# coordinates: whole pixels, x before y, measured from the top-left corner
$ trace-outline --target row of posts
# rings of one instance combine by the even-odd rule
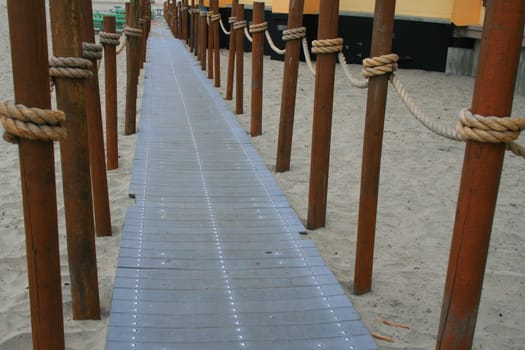
[[[90,58],[90,79],[53,76],[58,109],[65,113],[67,137],[60,139],[60,146],[68,256],[73,316],[75,320],[100,319],[100,307],[95,242],[95,236],[110,236],[112,232],[106,169],[118,169],[116,45],[104,44],[106,112],[106,137],[107,155],[104,154],[104,139],[96,58]],[[52,141],[22,137],[18,139],[27,254],[33,349],[65,349],[59,251],[54,149]],[[45,0],[7,0],[15,104],[48,110],[51,106],[49,59],[48,55]],[[88,0],[49,0],[53,57],[77,59],[84,57],[83,43],[95,43],[92,2]],[[135,35],[127,35],[127,78],[125,135],[135,133],[137,87],[140,68],[145,59],[147,33],[150,27],[149,0],[133,0],[126,5],[127,25]],[[104,33],[115,33],[115,17],[104,17]]]
[[[505,145],[467,141],[442,310],[436,349],[471,349],[486,263]],[[471,108],[472,112],[482,115],[506,116],[510,114],[525,19],[525,2],[518,0],[488,0],[486,4],[486,14],[477,75]],[[362,294],[371,291],[373,257],[378,199],[380,167],[388,82],[389,75],[370,77],[369,82],[365,123],[354,283],[354,294]],[[336,53],[317,55],[307,229],[314,229],[325,226]],[[300,46],[300,40],[288,40],[286,44],[277,153],[275,169],[279,172],[290,170],[290,163]],[[201,63],[202,69],[206,70],[206,23],[202,12],[192,11],[187,25],[188,4],[176,5],[168,1],[164,8],[168,10],[166,18],[176,37],[186,41]],[[226,99],[232,99],[234,67],[236,66],[236,94],[235,113],[242,114],[244,31],[234,24],[243,20],[244,6],[233,0],[231,7],[232,19],[230,30]],[[371,57],[391,54],[395,11],[395,0],[376,0],[372,34]],[[262,47],[264,40],[261,33],[253,33],[252,68],[251,136],[260,135],[262,130],[262,74],[263,70]],[[318,40],[337,38],[338,32],[339,0],[320,0]],[[302,26],[304,0],[289,1],[288,30]],[[253,25],[264,22],[264,3],[253,2]],[[214,25],[209,28],[208,48],[213,48],[216,56],[218,27]],[[217,76],[219,67],[215,66],[215,86],[221,86]],[[211,2],[210,10],[217,14],[216,3]],[[209,79],[213,74],[213,67],[208,65]]]

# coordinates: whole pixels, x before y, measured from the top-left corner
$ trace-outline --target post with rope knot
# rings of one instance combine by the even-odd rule
[[[355,264],[354,281],[354,293],[358,295],[371,291],[372,278],[373,256],[375,236],[379,183],[383,133],[389,75],[388,70],[381,75],[371,76],[369,79],[364,132],[361,180]],[[372,34],[371,57],[378,57],[391,53],[396,0],[381,0],[376,2]]]
[[[213,56],[214,72],[214,86],[220,88],[221,84],[220,71],[221,73],[220,64],[220,43],[219,22],[221,19],[221,15],[219,11],[219,0],[210,0],[210,7],[214,14],[210,19],[212,28],[213,44],[213,48],[212,48],[214,52]]]
[[[228,54],[227,77],[225,97],[226,100],[233,100],[233,84],[235,64],[236,40],[235,32],[234,28],[234,24],[237,20],[237,15],[239,0],[232,0],[231,9],[231,15],[228,21],[230,25],[229,50]]]
[[[9,118],[12,124],[42,131],[41,137],[35,139],[20,137],[25,134],[13,134],[19,127],[9,133],[18,141],[19,160],[26,249],[29,303],[31,323],[33,349],[65,349],[59,243],[54,150],[53,141],[61,138],[65,133],[64,114],[47,110],[52,107],[49,85],[48,52],[45,7],[44,1],[22,0],[7,0],[7,14],[9,21],[10,40],[14,95],[15,103],[38,107],[45,114],[44,118],[25,118],[23,113],[18,111],[22,105],[0,103],[0,119],[3,126]],[[45,129],[59,131],[56,137],[46,137]]]
[[[283,39],[286,43],[284,65],[281,99],[280,116],[275,172],[284,172],[290,170],[290,163],[292,144],[297,84],[301,45],[301,39],[306,35],[306,28],[302,27],[304,6],[304,0],[289,1],[288,20],[287,28],[283,33]]]
[[[207,25],[207,11],[203,11],[201,10],[199,18],[198,32],[199,34],[199,53],[198,58],[201,64],[201,69],[206,72],[207,56],[207,34],[208,30]]]
[[[50,59],[50,74],[55,81],[58,108],[66,113],[68,136],[60,142],[64,200],[68,258],[70,272],[73,320],[100,319],[100,308],[95,240],[90,172],[86,104],[86,80],[94,74],[91,61],[82,58],[82,45],[81,24],[78,20],[82,16],[76,2],[64,0],[50,0],[50,8],[54,57]]]
[[[262,134],[262,112],[263,108],[262,104],[263,88],[263,73],[264,37],[264,33],[267,27],[267,24],[264,20],[264,14],[265,2],[253,2],[253,24],[249,27],[253,37],[252,48],[252,73],[251,96],[251,109],[250,132],[251,136],[258,136]]]
[[[117,76],[116,53],[116,47],[119,45],[120,35],[115,33],[116,21],[115,16],[104,16],[103,21],[104,25],[103,30],[105,31],[99,33],[100,41],[104,47],[105,95],[106,127],[106,156],[107,168],[110,170],[117,169],[119,165],[118,162],[118,118],[117,114],[118,110],[117,91]]]
[[[213,59],[214,53],[214,34],[213,29],[212,18],[215,13],[211,8],[212,5],[210,0],[210,5],[209,9],[207,13],[207,46],[208,44],[207,50],[208,54],[207,58],[208,64],[208,68],[207,74],[208,79],[214,79],[214,63]]]
[[[83,42],[83,57],[91,60],[93,77],[86,81],[86,98],[89,152],[95,225],[95,229],[97,236],[112,236],[111,215],[109,201],[106,166],[105,159],[104,134],[103,127],[97,64],[103,56],[103,46],[95,43],[95,36],[93,24],[92,9],[92,5],[90,1],[82,1],[80,7],[81,15],[81,35]],[[96,54],[95,55],[89,54],[89,50],[93,50]]]
[[[338,30],[339,0],[326,0],[321,3],[319,13],[318,40],[314,41],[312,52],[317,54],[313,116],[312,140],[307,224],[307,229],[315,229],[325,226],[327,201],[331,135],[333,104],[335,72],[335,66],[337,55],[342,49],[343,39],[337,38]]]
[[[136,106],[137,102],[137,91],[140,69],[141,47],[142,30],[138,28],[139,8],[137,2],[140,0],[132,0],[129,4],[128,22],[123,31],[127,39],[126,59],[127,63],[126,90],[126,103],[125,116],[124,135],[130,135],[136,133],[136,118],[137,110]]]
[[[237,22],[234,23],[234,29],[232,40],[236,40],[235,48],[236,52],[235,92],[235,114],[243,114],[244,86],[244,29],[246,26],[246,22],[244,19],[244,5],[240,3],[237,7]]]
[[[500,180],[505,150],[505,143],[481,142],[474,139],[469,139],[466,146],[459,192],[440,321],[436,350],[454,349],[461,350],[471,349],[480,301]],[[480,49],[478,70],[475,82],[471,108],[472,115],[507,117],[511,114],[514,91],[525,21],[525,2],[520,0],[493,0],[487,2]]]

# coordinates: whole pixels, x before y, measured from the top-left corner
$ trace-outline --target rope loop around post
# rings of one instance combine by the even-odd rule
[[[391,73],[397,68],[397,62],[399,58],[398,54],[391,54],[383,55],[378,57],[366,58],[363,61],[363,67],[362,74],[365,78],[369,78],[375,76],[383,75]]]
[[[245,28],[247,24],[246,20],[240,20],[242,21],[237,21],[233,23],[233,29],[236,30],[240,29]]]
[[[129,26],[125,26],[123,30],[123,32],[126,36],[127,37],[135,37],[140,38],[143,36],[143,32],[142,29],[136,28]]]
[[[253,33],[262,32],[266,31],[268,27],[268,23],[267,22],[264,22],[256,24],[251,24],[249,27],[249,32],[253,34]]]
[[[238,19],[236,18],[238,17],[232,16],[228,18],[228,22],[229,24],[233,24],[233,23],[237,22]]]
[[[103,46],[98,44],[85,42],[82,42],[82,48],[83,50],[82,57],[88,59],[100,60],[103,56]]]
[[[518,138],[521,130],[525,129],[525,118],[500,117],[490,116],[485,117],[477,114],[474,114],[467,108],[461,110],[458,123],[456,127],[456,131],[461,138],[465,140],[471,140],[479,142],[500,143],[510,143]]]
[[[11,143],[18,143],[19,138],[42,141],[59,141],[66,137],[66,130],[64,125],[65,119],[65,115],[62,111],[54,110],[48,110],[36,108],[29,108],[20,104],[15,104],[9,101],[0,102],[0,121],[5,129],[3,137],[4,140]]]
[[[211,17],[211,22],[215,22],[221,20],[221,14],[219,13],[217,14],[213,14]]]
[[[92,64],[90,60],[84,58],[76,57],[55,57],[53,56],[49,58],[49,67],[50,65],[49,73],[52,78],[56,78],[58,77],[62,78],[81,79],[87,79],[92,77]]]
[[[284,41],[301,39],[306,36],[306,27],[302,26],[304,27],[300,27],[288,29],[284,30],[282,34],[282,40]]]
[[[312,53],[316,54],[320,54],[337,53],[341,51],[343,47],[343,38],[337,38],[335,39],[328,39],[316,40],[312,41]]]
[[[121,35],[116,33],[110,33],[101,31],[100,33],[99,31],[99,40],[100,44],[103,44],[116,46],[120,45],[120,39]]]

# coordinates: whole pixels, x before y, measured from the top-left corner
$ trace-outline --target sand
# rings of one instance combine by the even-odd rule
[[[383,149],[374,272],[373,291],[366,296],[351,295],[355,249],[366,90],[352,88],[337,66],[330,169],[327,224],[325,228],[308,232],[308,239],[314,240],[325,260],[345,289],[370,330],[394,338],[394,343],[377,341],[381,349],[430,349],[434,347],[439,319],[464,148],[464,144],[443,139],[428,131],[412,118],[393,90],[389,90]],[[525,318],[525,232],[525,217],[522,210],[525,161],[513,155],[506,154],[474,344],[474,349],[525,349],[525,336],[522,331]],[[60,240],[66,343],[68,349],[103,349],[104,345],[123,215],[130,204],[128,189],[136,136],[124,136],[122,130],[124,110],[125,78],[124,53],[119,56],[119,170],[107,171],[114,236],[96,239],[102,310],[102,321],[72,321],[61,187],[59,153],[57,147],[57,197],[59,201]],[[17,147],[0,141],[0,297],[3,301],[0,312],[0,349],[31,349],[31,343],[23,220],[20,190]],[[300,67],[291,168],[289,172],[275,175],[301,220],[306,221],[312,120],[314,78],[303,63]],[[424,111],[453,126],[457,110],[470,104],[475,79],[417,70],[401,70],[398,74]],[[271,170],[275,162],[283,63],[265,57],[263,135],[252,140]],[[5,0],[0,0],[0,56],[5,64],[0,66],[0,99],[13,99],[13,91]],[[248,53],[245,57],[245,89],[244,114],[237,116],[240,123],[249,131],[250,57]],[[524,115],[525,97],[515,95],[513,116]],[[389,327],[381,323],[378,317],[411,326],[409,330]],[[221,51],[223,87],[218,91],[224,95],[227,51]],[[356,75],[360,67],[351,66]]]

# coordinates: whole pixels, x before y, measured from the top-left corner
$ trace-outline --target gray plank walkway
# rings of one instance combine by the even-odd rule
[[[280,188],[231,112],[180,41],[173,39],[169,30],[154,26],[149,41],[142,108],[130,193],[135,195],[136,205],[128,209],[124,224],[109,324],[106,350],[132,349],[235,350],[378,349],[376,345],[342,289],[310,240],[302,239],[299,233],[305,230]]]

